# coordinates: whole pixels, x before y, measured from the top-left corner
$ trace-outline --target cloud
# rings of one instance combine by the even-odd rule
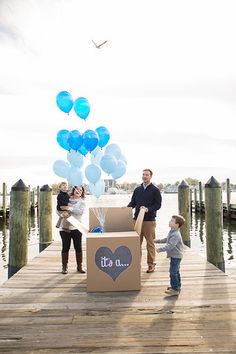
[[[40,156],[30,156],[16,155],[14,156],[10,155],[6,155],[4,156],[0,156],[0,159],[1,169],[14,169],[31,166],[36,166],[47,165],[52,163],[52,158],[53,157],[44,155]]]
[[[15,30],[3,24],[0,24],[0,41],[4,41],[8,42],[8,40],[12,41],[15,45],[19,40],[19,37]]]
[[[188,98],[213,100],[230,102],[236,104],[236,97],[235,93],[236,89],[236,78],[226,78],[222,79],[217,79],[193,80],[189,81],[185,80],[177,80],[159,81],[154,83],[148,80],[139,84],[134,87],[130,86],[122,87],[120,86],[108,88],[101,88],[100,92],[109,96],[136,98],[159,98],[163,97],[168,98]]]

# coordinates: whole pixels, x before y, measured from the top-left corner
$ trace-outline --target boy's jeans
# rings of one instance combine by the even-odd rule
[[[170,266],[169,270],[170,274],[170,284],[172,289],[179,291],[181,288],[181,279],[180,274],[179,272],[181,259],[179,258],[172,258],[171,256],[170,261]]]

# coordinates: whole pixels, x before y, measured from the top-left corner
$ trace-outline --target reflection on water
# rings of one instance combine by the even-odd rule
[[[236,274],[236,221],[229,222],[225,220],[223,225],[224,253],[226,273]],[[158,238],[166,237],[169,230],[168,223],[172,215],[178,213],[177,194],[162,194],[163,202],[162,207],[157,214],[157,226],[156,233]],[[196,214],[193,213],[191,223],[191,247],[194,249],[204,257],[206,254],[205,229],[205,219],[204,215]],[[87,196],[86,200],[87,208],[87,212],[84,217],[83,223],[88,226],[88,208],[91,207],[112,206],[121,207],[127,205],[130,200],[130,195],[105,195],[97,200],[92,196]],[[9,233],[9,223],[4,223],[0,217],[0,284],[7,280]],[[31,259],[39,253],[39,242],[38,221],[37,210],[35,214],[29,218],[29,229],[28,240],[29,244],[28,259]],[[57,216],[55,212],[56,206],[56,198],[54,195],[53,202],[54,206],[53,219],[53,226],[56,224]],[[53,240],[60,240],[58,229],[54,228],[53,231]]]
[[[230,220],[224,219],[223,224],[223,245],[225,265],[226,269],[226,273],[235,274],[236,276],[236,220]],[[205,215],[197,213],[192,213],[191,232],[191,247],[198,250],[204,257],[206,253],[205,224]]]

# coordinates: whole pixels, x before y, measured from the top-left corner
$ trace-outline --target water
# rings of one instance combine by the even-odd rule
[[[227,274],[231,274],[236,276],[236,221],[231,221],[230,223],[224,220],[223,231],[225,268]],[[178,213],[178,199],[177,194],[162,194],[163,200],[162,208],[158,211],[157,218],[157,226],[156,233],[158,238],[166,237],[169,230],[168,224],[171,216]],[[205,219],[203,215],[195,214],[193,212],[191,226],[191,247],[204,257],[206,257],[205,226]],[[1,254],[0,259],[0,284],[7,280],[8,272],[8,256],[9,234],[9,225],[4,223],[0,220],[0,250]],[[119,207],[127,205],[130,200],[130,195],[104,195],[97,200],[92,196],[87,196],[86,199],[87,208],[92,207],[110,207],[115,206]],[[29,223],[29,229],[28,240],[29,244],[28,255],[29,260],[35,257],[39,252],[39,238],[37,212],[35,216],[30,218]],[[57,215],[53,211],[53,240],[60,240],[59,232],[54,226],[57,220]],[[88,210],[83,219],[83,224],[88,225]],[[54,195],[53,202],[55,212],[56,206],[56,198]],[[236,203],[235,199],[235,195],[232,195],[232,203]],[[223,194],[223,201],[225,201],[225,197]]]

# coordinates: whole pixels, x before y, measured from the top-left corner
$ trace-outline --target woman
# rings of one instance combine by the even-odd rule
[[[63,217],[62,221],[60,225],[60,234],[62,241],[62,253],[61,251],[62,259],[62,274],[68,274],[68,264],[69,252],[72,238],[74,246],[76,256],[77,268],[78,273],[86,273],[82,268],[82,248],[81,244],[82,238],[82,233],[72,225],[70,224],[68,230],[63,229],[63,224],[67,217],[71,215],[75,217],[80,222],[82,217],[85,211],[85,201],[84,203],[85,196],[85,192],[84,187],[80,186],[74,186],[71,193],[69,202],[71,206],[64,206],[60,208],[65,210],[62,215]]]

